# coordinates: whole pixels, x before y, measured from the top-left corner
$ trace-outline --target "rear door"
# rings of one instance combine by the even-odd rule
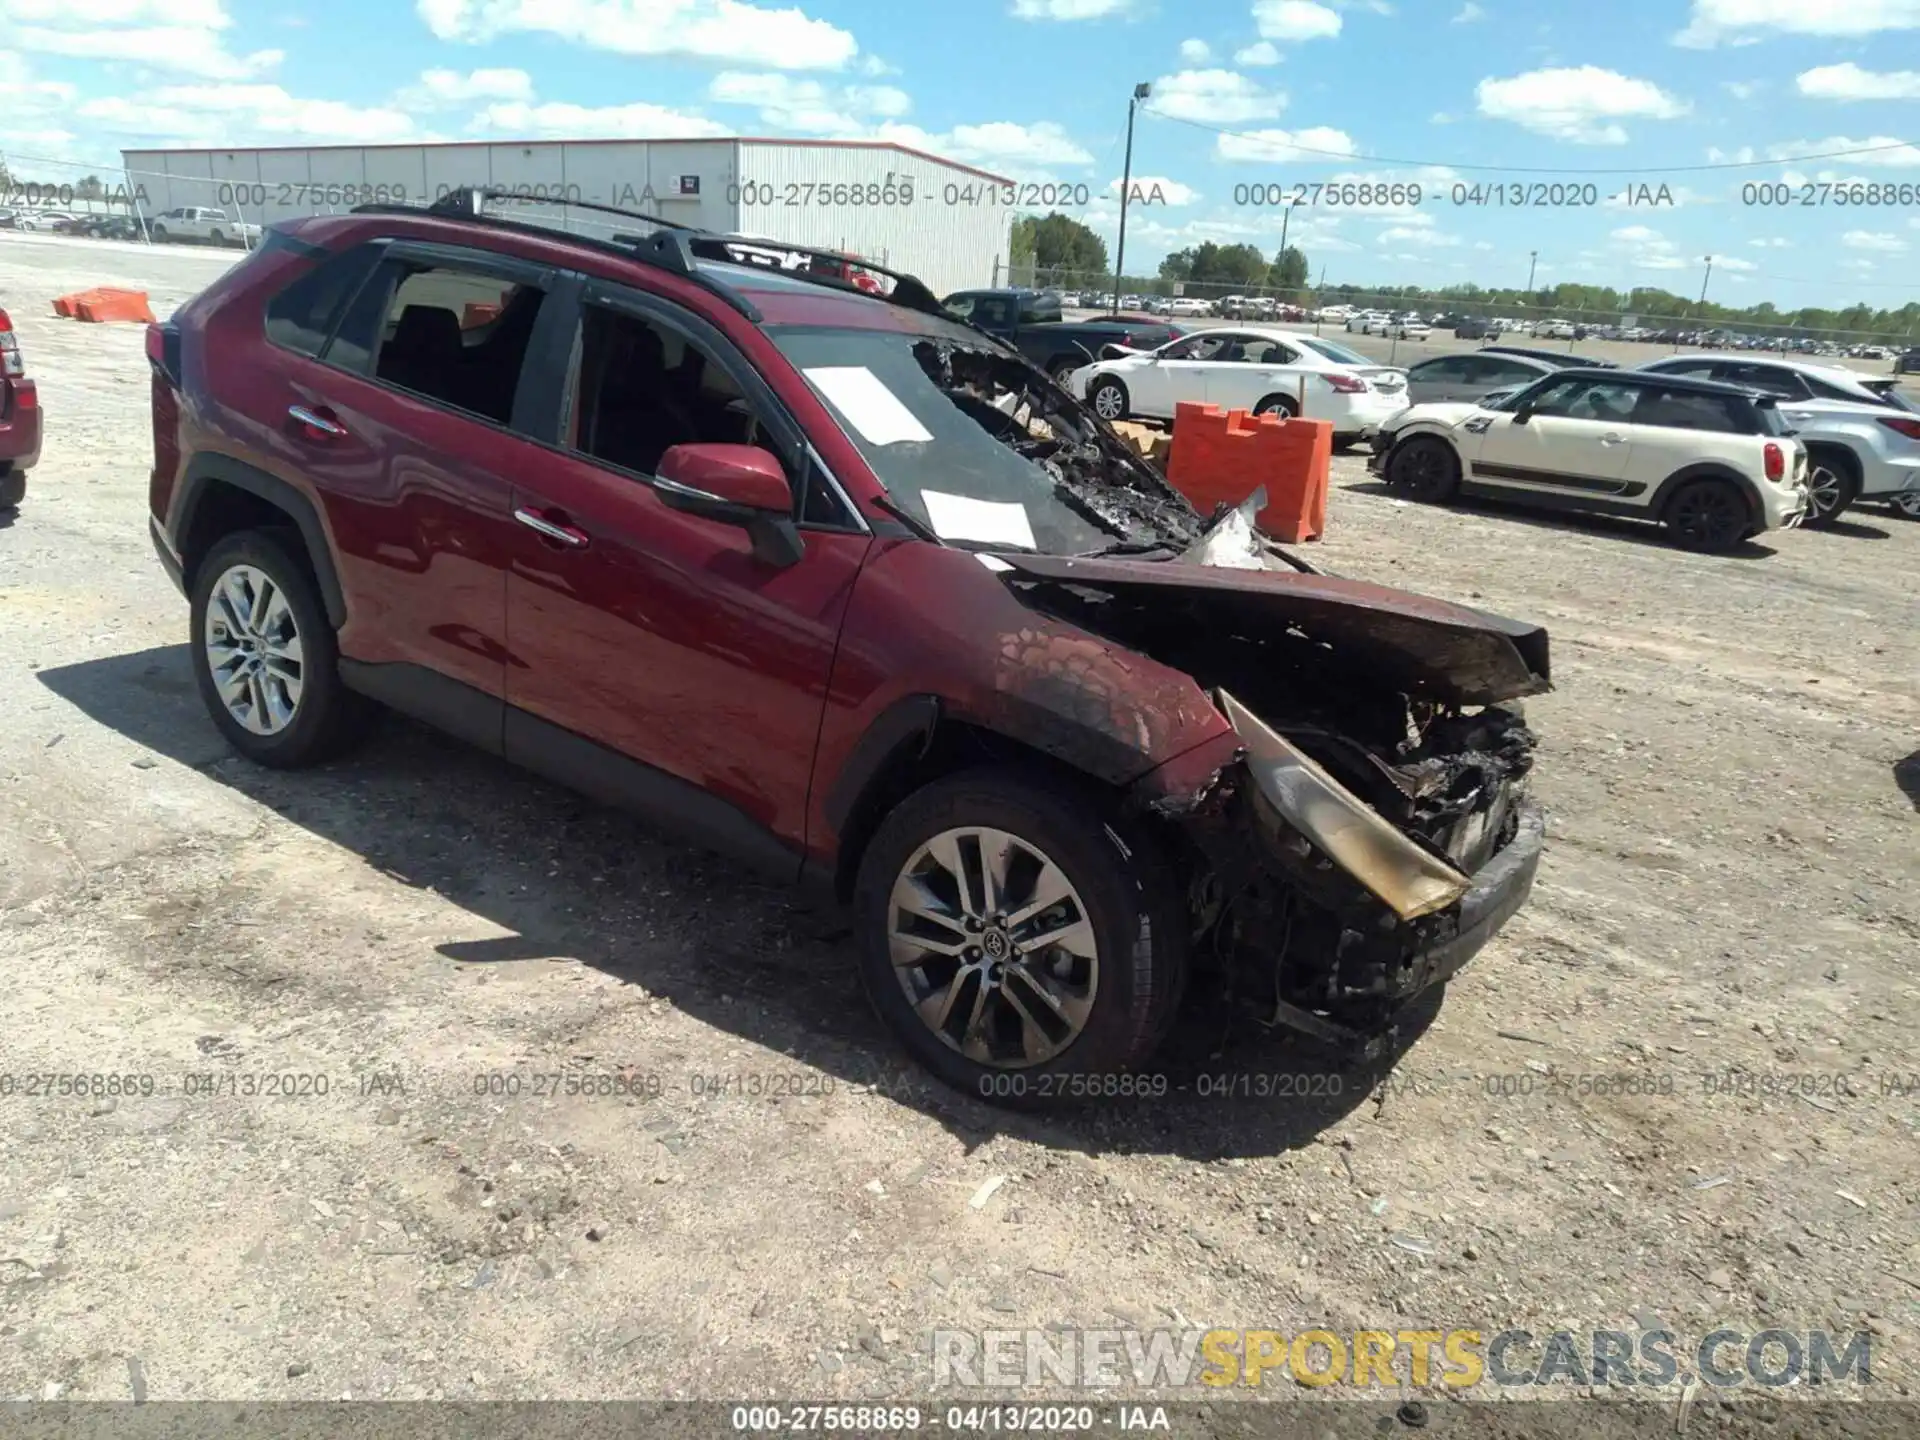
[[[1207,331],[1162,347],[1151,361],[1128,371],[1126,377],[1132,409],[1137,413],[1171,419],[1179,402],[1206,403],[1209,372],[1214,368],[1214,358],[1225,348],[1224,332]]]
[[[362,666],[353,683],[494,749],[500,744],[499,709],[470,703],[476,694],[497,700],[505,690],[505,572],[510,553],[512,478],[543,455],[530,439],[529,343],[556,275],[546,268],[486,250],[396,241],[370,248],[369,269],[316,357],[274,346],[284,388],[277,451],[286,466],[310,479],[331,532],[350,617],[339,638],[343,657]],[[298,341],[292,317],[283,328]]]
[[[804,840],[807,790],[841,618],[872,537],[750,360],[712,323],[666,297],[600,281],[581,280],[565,325],[570,354],[554,383],[555,421],[540,454],[515,470],[507,605],[512,661],[507,680],[506,748],[509,757],[643,810],[667,810],[675,824],[715,846],[782,864]],[[791,566],[760,559],[745,529],[669,508],[660,498],[655,470],[667,448],[690,443],[752,444],[775,454],[790,478],[805,554]]]
[[[1302,374],[1301,353],[1295,348],[1269,336],[1256,333],[1214,331],[1205,333],[1224,337],[1206,373],[1206,397],[1209,403],[1231,408],[1252,409],[1263,399],[1277,394],[1297,397]]]

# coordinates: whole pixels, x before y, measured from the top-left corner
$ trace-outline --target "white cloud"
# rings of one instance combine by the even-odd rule
[[[1154,80],[1149,105],[1154,111],[1174,118],[1214,124],[1234,124],[1251,120],[1277,117],[1285,106],[1286,98],[1282,92],[1266,90],[1248,77],[1223,69],[1186,70]]]
[[[1487,13],[1483,7],[1472,0],[1468,0],[1452,18],[1452,23],[1457,24],[1473,23],[1486,18]]]
[[[1015,0],[1011,13],[1017,18],[1031,20],[1077,21],[1102,18],[1122,11],[1128,6],[1129,0]]]
[[[1880,166],[1900,168],[1920,165],[1920,146],[1889,136],[1875,136],[1864,139],[1836,136],[1818,140],[1786,142],[1768,147],[1768,158],[1783,160],[1804,159],[1813,156],[1854,150],[1866,152],[1845,156],[1849,164],[1859,166]],[[1804,184],[1808,177],[1789,172],[1781,177],[1786,183]]]
[[[1179,47],[1179,54],[1182,61],[1189,64],[1205,64],[1211,57],[1211,48],[1205,41],[1197,38],[1190,38],[1182,41]]]
[[[1846,248],[1891,253],[1902,253],[1908,248],[1905,241],[1890,232],[1871,232],[1857,229],[1845,232],[1841,237],[1841,242]]]
[[[225,29],[231,22],[219,0],[182,0],[178,5],[162,0],[10,0],[8,17],[17,22],[42,22],[72,26],[129,26],[143,24],[164,24],[206,29]]]
[[[1673,38],[1675,44],[1690,48],[1710,48],[1720,44],[1752,43],[1771,34],[1840,37],[1860,37],[1884,31],[1920,28],[1920,0],[1845,0],[1841,3],[1828,3],[1824,0],[1693,0],[1689,25]]]
[[[1219,135],[1216,141],[1216,153],[1219,159],[1283,163],[1307,158],[1318,159],[1354,155],[1358,149],[1352,138],[1344,132],[1330,127],[1310,127],[1296,131],[1265,129],[1233,135]]]
[[[100,61],[122,61],[136,63],[155,69],[215,80],[245,80],[274,70],[284,58],[284,51],[269,48],[238,57],[226,50],[216,29],[179,25],[163,25],[150,27],[70,30],[25,25],[12,31],[9,38],[23,50]]]
[[[694,138],[730,134],[729,128],[703,117],[644,102],[595,107],[563,102],[538,103],[504,102],[488,106],[474,117],[468,129],[476,133],[498,133],[516,136],[567,138]]]
[[[812,80],[800,80],[774,72],[724,72],[713,77],[707,96],[716,103],[756,106],[761,121],[771,128],[850,138],[867,131],[875,120],[899,119],[911,110],[910,96],[893,86],[859,85],[832,88]]]
[[[1741,273],[1756,272],[1759,267],[1754,263],[1735,256],[1727,256],[1715,255],[1713,263],[1716,273],[1723,271]]]
[[[1197,192],[1187,185],[1163,176],[1133,175],[1130,181],[1130,205],[1145,202],[1155,205],[1180,206],[1190,205],[1200,198]],[[1122,177],[1115,177],[1107,184],[1106,193],[1117,200],[1121,192]]]
[[[1846,101],[1920,99],[1920,71],[1873,72],[1850,62],[1808,69],[1795,77],[1799,94],[1815,98]]]
[[[1255,0],[1252,11],[1257,31],[1264,39],[1278,41],[1301,41],[1339,36],[1343,23],[1340,14],[1324,5],[1308,0]]]
[[[417,13],[439,40],[481,44],[512,34],[546,33],[589,48],[635,55],[685,56],[779,69],[836,69],[855,61],[859,48],[852,34],[826,21],[812,18],[799,8],[769,8],[736,0],[416,0]]]
[[[1410,243],[1415,245],[1448,247],[1461,245],[1463,241],[1461,236],[1440,231],[1431,224],[1414,224],[1403,221],[1378,232],[1377,239],[1379,243]],[[1419,216],[1414,218],[1430,222],[1430,217]]]
[[[137,100],[119,96],[98,97],[79,104],[76,114],[101,129],[119,135],[174,138],[205,143],[380,143],[417,138],[414,118],[405,111],[383,106],[361,107],[333,100],[298,98],[276,84],[208,84],[161,86],[142,93]]]
[[[1267,40],[1262,40],[1236,51],[1233,58],[1236,64],[1245,67],[1258,67],[1269,66],[1280,63],[1282,57],[1277,47]]]
[[[407,108],[445,108],[477,101],[531,101],[534,93],[531,78],[524,70],[508,68],[478,68],[464,74],[453,70],[436,68],[423,71],[417,82],[396,93],[395,102]]]
[[[1792,243],[1783,238],[1775,237],[1771,238],[1758,238],[1749,241],[1749,245],[1755,248],[1775,248],[1779,249],[1790,248]]]
[[[1858,274],[1868,274],[1876,272],[1878,267],[1875,261],[1857,258],[1842,262],[1843,268]]]
[[[1541,134],[1582,144],[1624,144],[1629,137],[1617,121],[1628,118],[1670,119],[1687,113],[1688,106],[1651,83],[1591,65],[1572,68],[1543,69],[1501,79],[1483,79],[1476,88],[1479,112],[1485,117],[1510,121]]]
[[[1763,86],[1758,82],[1734,81],[1722,82],[1722,88],[1737,100],[1747,100],[1752,98],[1762,90]]]

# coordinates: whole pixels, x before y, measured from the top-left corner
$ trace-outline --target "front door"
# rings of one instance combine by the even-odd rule
[[[668,508],[655,489],[655,470],[668,447],[692,443],[753,444],[779,455],[800,497],[823,480],[798,428],[744,357],[708,321],[658,296],[591,281],[584,292],[557,446],[519,474],[512,503],[519,526],[507,586],[509,644],[507,752],[512,759],[653,812],[718,848],[797,867],[813,759],[840,623],[871,537],[851,513],[823,524],[797,499],[805,555],[792,566],[758,558],[745,529]]]
[[[1546,389],[1525,419],[1513,413],[1497,413],[1482,434],[1469,479],[1502,487],[1563,495],[1591,497],[1622,493],[1632,455],[1632,415],[1641,391],[1635,383],[1575,378]]]

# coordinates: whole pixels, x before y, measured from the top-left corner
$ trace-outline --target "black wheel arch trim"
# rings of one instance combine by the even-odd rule
[[[1815,439],[1803,439],[1803,444],[1808,452],[1810,469],[1816,462],[1816,452],[1831,453],[1843,458],[1842,463],[1851,470],[1851,474],[1844,477],[1858,484],[1864,482],[1865,466],[1863,461],[1850,445],[1841,439],[1819,438]]]
[[[1718,479],[1732,484],[1746,501],[1751,519],[1755,524],[1764,524],[1766,511],[1764,501],[1755,482],[1731,466],[1720,462],[1705,461],[1687,465],[1669,475],[1657,488],[1647,510],[1650,515],[1663,520],[1673,497],[1683,485],[1699,479]]]
[[[919,694],[898,699],[875,717],[849,753],[823,799],[822,814],[837,836],[843,834],[873,782],[910,750],[924,754],[930,745],[941,714],[940,702],[933,695]]]
[[[314,501],[288,482],[233,457],[213,452],[201,452],[189,459],[173,503],[173,519],[168,529],[171,546],[185,557],[184,539],[191,534],[195,517],[212,484],[223,483],[253,495],[287,514],[300,532],[317,580],[329,623],[337,630],[346,626],[348,612],[328,536]]]

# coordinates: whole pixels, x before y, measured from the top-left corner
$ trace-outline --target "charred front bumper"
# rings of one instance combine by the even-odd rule
[[[1226,957],[1236,972],[1233,992],[1271,1009],[1272,1021],[1333,1040],[1366,1041],[1390,1029],[1399,1011],[1418,995],[1456,974],[1527,901],[1544,848],[1545,814],[1526,797],[1522,779],[1494,783],[1442,829],[1414,836],[1224,691],[1218,700],[1240,743],[1237,760],[1219,772],[1206,804],[1191,792],[1178,803],[1179,814],[1208,860],[1194,910],[1198,928],[1212,931],[1206,951]]]

